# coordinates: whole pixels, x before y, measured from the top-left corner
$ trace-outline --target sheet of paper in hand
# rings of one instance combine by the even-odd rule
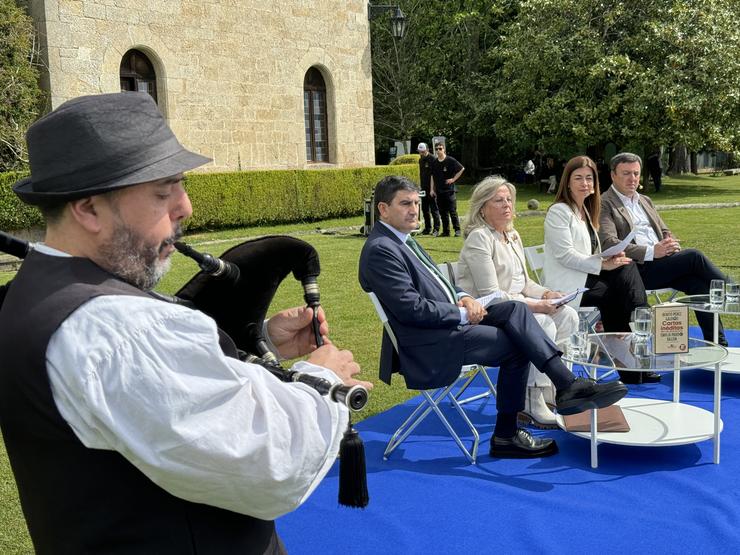
[[[562,297],[550,299],[548,299],[549,303],[556,306],[560,306],[569,302],[576,298],[578,294],[580,294],[588,290],[588,288],[579,288]]]
[[[497,290],[487,295],[475,299],[485,308],[493,304],[497,301],[502,299],[503,295],[501,291]]]

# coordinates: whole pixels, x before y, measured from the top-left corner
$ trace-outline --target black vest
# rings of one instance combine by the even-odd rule
[[[275,522],[261,520],[211,506],[189,502],[173,496],[155,484],[117,452],[85,448],[59,413],[52,397],[45,361],[47,345],[54,332],[73,311],[88,300],[101,295],[147,296],[147,294],[117,279],[86,259],[53,257],[31,251],[10,286],[0,313],[0,426],[18,488],[24,514],[37,553],[107,553],[208,554],[261,553],[276,548]]]

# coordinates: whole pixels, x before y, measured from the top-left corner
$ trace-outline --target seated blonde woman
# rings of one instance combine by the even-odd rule
[[[564,293],[552,291],[532,281],[526,272],[521,238],[513,228],[514,208],[516,188],[501,177],[487,177],[478,184],[472,193],[470,211],[464,232],[465,241],[459,258],[457,284],[472,296],[483,296],[499,290],[503,299],[521,301],[531,309],[536,319],[550,339],[557,342],[569,337],[576,329],[578,322],[578,313],[569,306],[556,307],[547,300],[559,297]],[[554,399],[554,387],[548,377],[532,366],[529,373],[525,410],[522,414],[529,423],[538,428],[556,428],[555,416],[548,406]]]

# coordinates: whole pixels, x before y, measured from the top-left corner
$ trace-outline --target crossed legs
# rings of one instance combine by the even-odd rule
[[[707,294],[709,289],[710,281],[714,279],[726,279],[725,275],[700,251],[693,249],[686,249],[670,256],[657,259],[638,265],[645,289],[658,289],[668,287],[678,290],[690,295],[697,294]],[[697,321],[702,331],[705,340],[712,341],[713,337],[713,315],[709,313],[696,312]],[[726,343],[723,327],[720,320],[718,335],[720,342]]]

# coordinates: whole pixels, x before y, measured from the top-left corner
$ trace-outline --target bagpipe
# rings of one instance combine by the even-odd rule
[[[361,385],[350,386],[332,383],[320,377],[283,368],[275,354],[270,351],[261,330],[269,307],[280,284],[291,273],[303,286],[305,303],[313,310],[312,328],[317,347],[323,343],[319,330],[318,312],[320,305],[320,295],[317,280],[320,270],[318,253],[309,243],[289,236],[265,236],[239,244],[217,257],[199,252],[182,242],[177,242],[173,245],[182,254],[196,261],[200,269],[174,296],[152,293],[159,299],[184,305],[205,313],[214,319],[220,331],[222,349],[228,354],[235,355],[243,361],[258,364],[282,381],[302,383],[353,411],[361,410],[368,401],[368,391]],[[340,446],[340,477],[339,504],[356,507],[365,507],[369,501],[365,475],[364,446],[350,420]],[[0,249],[19,258],[24,258],[32,247],[27,243],[0,231]],[[7,290],[7,284],[0,288],[0,306]]]

